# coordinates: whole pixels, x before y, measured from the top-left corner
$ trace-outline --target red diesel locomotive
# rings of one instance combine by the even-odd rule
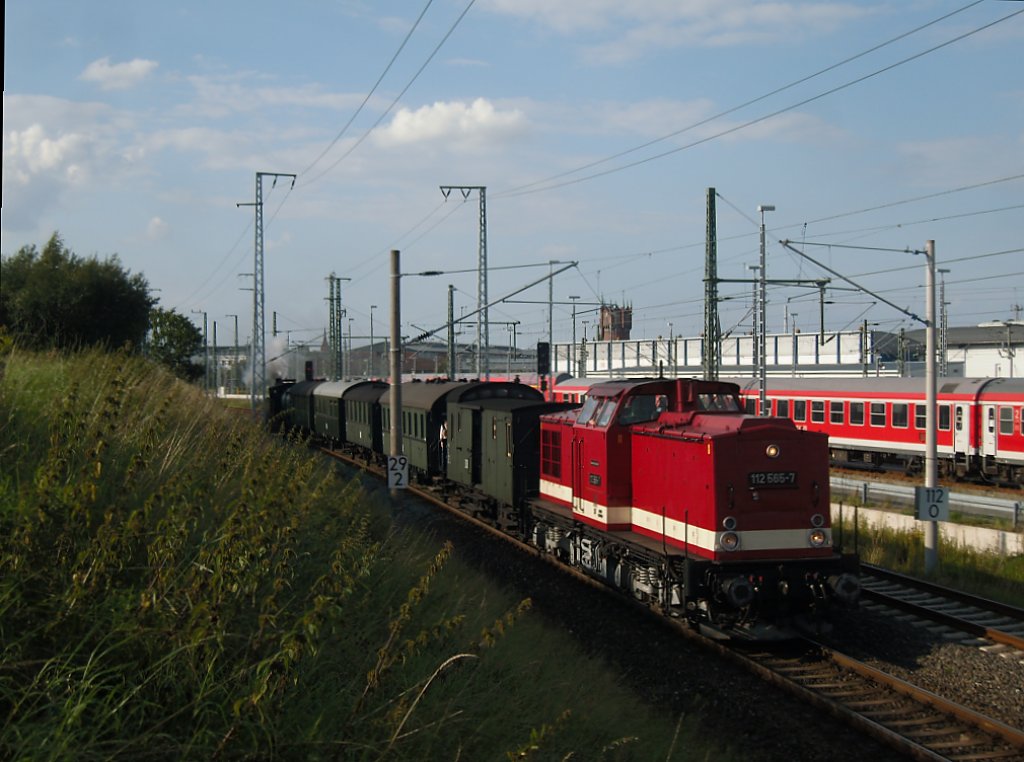
[[[860,596],[856,557],[840,555],[832,546],[827,437],[799,429],[789,420],[753,417],[743,412],[736,384],[677,379],[608,381],[591,385],[581,409],[541,417],[539,499],[531,503],[531,542],[669,614],[685,617],[709,632],[760,639],[790,636],[793,627],[824,622],[826,609],[835,601],[851,605]]]

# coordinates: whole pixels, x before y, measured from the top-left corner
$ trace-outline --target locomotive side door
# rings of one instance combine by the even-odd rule
[[[572,441],[572,507],[574,512],[581,512],[583,500],[582,495],[586,478],[586,471],[584,453],[584,438],[579,431],[574,430]]]

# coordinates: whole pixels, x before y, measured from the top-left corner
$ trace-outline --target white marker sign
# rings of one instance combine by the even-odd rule
[[[409,481],[409,464],[407,456],[388,456],[387,475],[387,483],[389,489],[406,489]]]
[[[942,487],[926,487],[916,486],[915,491],[916,516],[918,520],[929,521],[949,521],[949,491]]]

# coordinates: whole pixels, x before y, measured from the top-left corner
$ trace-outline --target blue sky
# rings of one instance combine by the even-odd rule
[[[56,229],[78,255],[118,255],[126,269],[144,273],[165,308],[206,311],[226,343],[237,313],[243,342],[250,329],[253,252],[252,207],[256,171],[299,173],[297,184],[265,185],[266,311],[295,339],[313,339],[327,324],[328,275],[342,276],[348,333],[368,335],[371,310],[378,336],[387,329],[388,250],[401,249],[403,272],[443,269],[451,275],[403,280],[403,335],[444,324],[449,282],[455,286],[456,314],[476,308],[478,197],[443,199],[439,185],[487,186],[489,297],[499,298],[548,273],[550,259],[580,262],[555,280],[555,341],[571,336],[569,295],[633,305],[635,336],[696,335],[701,331],[706,188],[717,188],[720,276],[747,279],[758,258],[758,204],[769,204],[767,274],[771,279],[816,279],[829,274],[774,241],[791,238],[807,254],[898,306],[924,314],[924,257],[901,252],[935,239],[952,326],[1019,317],[1013,305],[1024,305],[1024,24],[1018,2],[745,2],[738,0],[441,0],[409,2],[73,2],[10,0],[5,6],[2,253],[45,242]],[[542,284],[491,310],[491,343],[506,343],[513,322],[520,347],[547,338],[547,287]],[[828,330],[848,328],[867,320],[886,329],[919,327],[892,307],[837,281],[825,317]],[[817,295],[795,286],[769,289],[768,331],[817,327]],[[722,329],[745,330],[750,286],[723,283]]]

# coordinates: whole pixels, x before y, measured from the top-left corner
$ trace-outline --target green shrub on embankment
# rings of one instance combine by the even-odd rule
[[[442,548],[395,533],[380,506],[323,459],[267,436],[244,416],[226,413],[192,389],[137,358],[90,353],[68,357],[15,353],[0,368],[0,757],[14,759],[502,759],[506,758],[687,759],[719,755],[696,745],[613,683],[615,677],[579,654],[563,634],[544,631],[521,603],[494,589],[486,591]]]

